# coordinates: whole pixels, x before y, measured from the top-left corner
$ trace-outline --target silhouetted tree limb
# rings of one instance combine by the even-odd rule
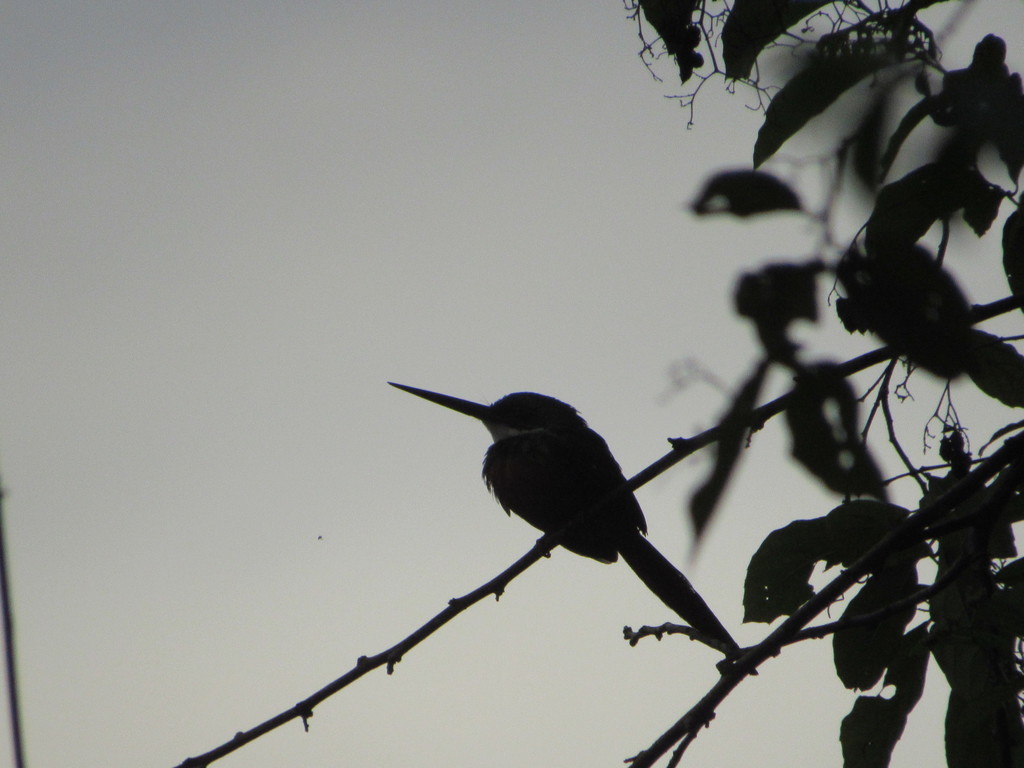
[[[990,457],[978,465],[944,494],[909,517],[889,533],[857,561],[843,571],[785,620],[760,643],[750,648],[727,668],[721,679],[689,710],[646,749],[630,760],[631,768],[649,768],[679,742],[689,744],[700,730],[711,722],[718,706],[745,677],[751,674],[766,660],[778,654],[784,646],[790,644],[813,619],[824,611],[862,578],[880,566],[890,554],[920,540],[929,526],[947,515],[956,507],[980,491],[988,481],[1005,470],[981,508],[986,511],[1001,509],[1024,479],[1024,434],[1009,439]]]
[[[316,706],[373,670],[385,666],[389,675],[404,655],[436,632],[461,613],[489,595],[500,596],[510,582],[551,551],[569,528],[590,516],[599,514],[622,494],[635,491],[697,451],[718,441],[723,433],[722,425],[717,425],[689,438],[671,438],[672,450],[628,480],[625,484],[562,528],[540,538],[530,550],[494,578],[463,596],[451,599],[447,607],[396,644],[374,655],[360,657],[349,671],[292,707],[245,731],[241,731],[222,745],[184,761],[176,768],[202,768],[292,720],[301,719],[306,726]],[[635,759],[634,766],[644,766],[685,737],[692,725],[709,723],[717,705],[745,676],[753,673],[758,665],[784,645],[803,627],[868,570],[856,572],[852,566],[762,642],[733,662],[724,662],[718,666],[728,672],[680,721],[653,745]],[[1007,445],[983,462],[943,498],[955,498],[957,489],[969,482],[976,484],[988,479],[1004,464],[1008,445],[1018,444],[1007,440]],[[837,372],[846,377],[893,358],[894,352],[888,347],[882,347],[837,365]],[[794,399],[791,391],[751,411],[749,429],[759,429],[771,418],[783,412]],[[1020,300],[1014,296],[984,305],[974,306],[971,320],[981,322],[1020,307]],[[688,636],[715,647],[715,643],[690,628]],[[924,509],[910,519],[932,521],[931,515],[922,519]]]

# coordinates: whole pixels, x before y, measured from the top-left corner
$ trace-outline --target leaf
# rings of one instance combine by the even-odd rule
[[[963,209],[963,220],[968,224],[978,237],[983,236],[991,226],[998,214],[999,209],[1004,197],[1002,190],[995,186],[987,183],[982,178],[982,183],[966,188]]]
[[[1024,516],[1024,497],[1018,495],[1011,498],[1003,507],[992,522],[988,544],[988,553],[992,558],[1006,560],[1017,556],[1016,539],[1013,530],[1013,524],[1021,521]],[[989,494],[985,494],[986,500]]]
[[[891,666],[884,681],[887,686],[895,686],[895,693],[889,698],[878,696],[858,696],[851,712],[843,719],[840,731],[844,768],[887,768],[893,750],[903,733],[907,719],[923,692],[929,654],[924,642],[925,638],[924,625],[903,636],[901,652]]]
[[[997,336],[975,329],[970,330],[972,352],[967,372],[972,380],[980,389],[991,397],[1011,407],[1024,407],[1024,357],[1011,344],[1001,341]]]
[[[981,697],[969,697],[956,690],[950,692],[945,721],[946,758],[948,768],[976,768],[980,766],[1012,766],[1018,768],[1024,764],[1024,731],[1013,688],[1006,684],[1006,690]]]
[[[1010,588],[996,591],[983,609],[988,622],[1005,630],[1016,637],[1024,637],[1024,589],[1019,585],[1015,585]]]
[[[809,582],[815,563],[824,558],[821,551],[829,546],[822,539],[823,517],[815,520],[798,520],[769,534],[753,556],[747,570],[744,591],[744,622],[770,623],[780,616],[790,615],[815,594]]]
[[[925,164],[898,180],[884,186],[878,194],[875,206],[866,226],[865,244],[868,252],[889,248],[905,248],[914,244],[923,237],[936,221],[949,218],[955,212],[962,209],[964,219],[979,237],[983,235],[993,222],[1003,197],[1001,190],[985,180],[976,168],[966,166],[952,160]]]
[[[848,331],[871,331],[893,347],[899,354],[909,356],[913,362],[944,378],[952,378],[965,370],[970,360],[970,322],[967,302],[956,283],[922,247],[884,244],[867,258],[852,248],[844,257],[837,270],[837,275],[848,296],[838,309]]]
[[[817,277],[824,267],[818,260],[807,264],[771,264],[754,273],[745,274],[738,283],[735,299],[737,313],[754,321],[763,346],[771,359],[788,365],[793,363],[796,346],[787,337],[787,331],[791,322],[801,319],[817,321]]]
[[[996,573],[995,577],[998,582],[1005,585],[1011,585],[1018,587],[1024,584],[1024,557],[1011,562],[1002,568]]]
[[[868,189],[874,191],[882,177],[879,171],[879,153],[882,130],[888,109],[891,93],[887,90],[875,98],[852,137],[853,147],[852,167],[857,179]]]
[[[830,543],[829,556],[825,560],[826,568],[839,564],[846,566],[856,561],[895,527],[903,521],[909,513],[907,509],[897,505],[870,499],[856,499],[843,503],[832,510],[825,518]],[[904,550],[908,558],[915,560],[926,554],[921,548]]]
[[[999,764],[1024,765],[1024,733],[1018,701],[1019,675],[1016,651],[1024,621],[1024,591],[1014,584],[994,590],[989,559],[971,560],[949,586],[932,597],[929,605],[932,622],[928,643],[951,689],[946,721],[947,764],[959,768],[976,765]],[[938,540],[938,578],[942,578],[954,565],[971,552],[972,531],[951,531]],[[966,516],[985,503],[986,496],[977,494],[956,510],[959,515]],[[1003,523],[1020,515],[1012,501],[1003,512]]]
[[[903,143],[916,126],[931,113],[934,102],[934,97],[926,97],[909,109],[900,122],[890,139],[886,149],[880,161],[880,178],[885,178]]]
[[[682,46],[684,30],[690,26],[696,4],[695,0],[640,0],[639,4],[647,21],[662,39],[669,53],[673,54]]]
[[[857,402],[847,381],[837,373],[832,365],[823,365],[805,369],[798,376],[791,403],[786,410],[786,419],[792,438],[791,454],[829,488],[845,496],[868,495],[881,499],[885,499],[885,489],[879,472],[858,434]]]
[[[998,684],[989,668],[990,662],[988,651],[971,637],[966,624],[958,628],[956,635],[952,633],[935,632],[932,642],[933,654],[952,688],[968,698],[984,698],[993,684]]]
[[[1024,98],[1020,75],[1009,73],[1005,63],[1006,44],[999,36],[989,34],[976,45],[971,65],[965,69],[950,71],[944,75],[942,91],[937,95],[932,115],[937,124],[948,127],[955,126],[971,136],[975,145],[986,142],[993,144],[1013,180],[1017,179],[1024,164]]]
[[[854,627],[833,634],[833,656],[838,677],[847,688],[865,690],[874,686],[880,679],[899,649],[905,628],[916,612],[916,607],[912,605],[872,626]],[[915,564],[906,561],[880,569],[870,576],[860,591],[850,600],[841,618],[846,619],[872,613],[916,592],[919,588]]]
[[[1002,426],[993,433],[985,445],[993,443],[1000,438],[1006,435],[1019,430],[1024,429],[1024,420],[1013,422],[1011,422]]]
[[[790,615],[814,594],[809,579],[816,564],[821,561],[827,569],[838,564],[847,565],[855,561],[876,543],[908,514],[907,510],[898,506],[872,500],[854,500],[836,507],[826,516],[809,520],[798,520],[769,534],[752,558],[746,576],[744,590],[745,621],[770,622],[783,615]],[[908,556],[917,557],[920,553],[910,552]]]
[[[840,729],[840,741],[842,748],[844,768],[887,768],[893,750],[905,727],[906,715],[896,703],[879,696],[858,696],[851,712],[843,718]]]
[[[664,44],[667,52],[676,58],[680,73],[681,83],[686,83],[692,75],[694,69],[703,64],[703,57],[695,51],[701,42],[700,28],[692,23],[692,17],[696,7],[696,0],[639,0],[639,4],[647,21],[655,30]]]
[[[832,0],[736,0],[726,20],[721,37],[726,77],[741,79],[749,77],[757,57],[766,45],[770,43],[789,28],[821,7],[828,4]]]
[[[1007,693],[1008,672],[1016,666],[1015,647],[1024,630],[1024,588],[1012,582],[1003,589],[992,590],[989,582],[988,563],[983,563],[979,568],[966,569],[962,578],[957,579],[951,587],[933,598],[930,605],[933,623],[929,639],[930,647],[951,688],[966,698],[979,700],[990,699],[1002,700]],[[940,575],[947,566],[941,564]]]
[[[986,538],[985,549],[991,559],[1009,559],[1017,556],[1016,540],[1013,525],[1024,520],[1024,496],[1018,494],[1010,497],[999,510],[987,515],[984,525],[975,524],[948,532],[939,539],[939,553],[944,564],[961,557],[966,540],[976,532]],[[951,525],[960,520],[970,521],[993,496],[993,484],[980,489],[958,505],[948,517],[947,522]],[[929,476],[927,492],[921,504],[930,503],[952,488],[965,473],[958,473],[954,465],[945,477]],[[947,620],[962,617],[963,613],[960,600],[957,596],[947,605],[947,595],[939,594],[933,600],[934,615]],[[986,577],[978,582],[978,588],[985,590]],[[968,582],[965,576],[958,584]]]
[[[813,56],[805,68],[792,77],[774,98],[765,113],[765,118],[754,147],[753,164],[756,169],[813,117],[821,113],[846,91],[868,75],[892,63],[892,56],[879,54],[844,54],[829,56]]]
[[[784,327],[795,320],[803,319],[817,321],[816,279],[823,269],[821,262],[814,261],[807,264],[792,264],[784,263],[767,265],[758,272],[744,275],[737,290],[736,303],[738,313],[759,322],[767,322],[766,316],[771,316],[776,325]]]
[[[1002,259],[1003,267],[1010,289],[1014,296],[1024,302],[1024,216],[1019,208],[1009,216],[1004,225],[1002,236],[1003,255]],[[1023,304],[1020,311],[1024,311]]]
[[[718,173],[707,182],[691,209],[698,214],[729,213],[742,217],[780,210],[800,210],[801,206],[798,197],[789,186],[771,174],[756,171],[737,170]]]
[[[710,475],[692,497],[690,505],[690,515],[697,539],[701,536],[726,486],[738,459],[741,450],[751,429],[750,418],[757,401],[767,370],[767,364],[761,363],[740,390],[720,424],[722,434],[716,445],[715,465]]]

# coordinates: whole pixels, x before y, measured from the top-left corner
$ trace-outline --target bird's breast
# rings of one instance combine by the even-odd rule
[[[505,510],[514,513],[544,532],[559,530],[600,501],[623,481],[618,466],[608,453],[606,466],[581,446],[573,446],[572,437],[537,430],[506,438],[492,444],[485,458],[483,473],[485,481],[495,497]],[[609,562],[617,559],[617,541],[624,531],[643,529],[643,517],[634,498],[630,495],[624,504],[569,530],[562,540],[563,546],[580,554]]]
[[[568,486],[572,479],[566,475],[564,463],[555,456],[550,442],[537,434],[524,433],[495,442],[488,451],[484,465],[484,479],[497,500],[507,511],[514,512],[544,531],[563,524],[573,514],[573,510],[564,508],[566,504],[573,505]]]

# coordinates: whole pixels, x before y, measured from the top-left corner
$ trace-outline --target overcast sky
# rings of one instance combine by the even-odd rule
[[[665,453],[666,439],[711,426],[757,351],[749,329],[731,315],[731,288],[738,274],[768,260],[808,254],[815,232],[798,216],[751,222],[697,220],[684,209],[711,170],[748,164],[760,117],[748,92],[726,93],[718,80],[703,89],[689,130],[670,63],[653,79],[639,60],[637,30],[618,0],[515,4],[482,2],[31,2],[9,3],[0,30],[3,150],[0,306],[0,460],[15,601],[28,758],[32,766],[173,766],[278,713],[345,672],[360,655],[379,652],[526,552],[538,534],[500,511],[478,478],[488,436],[478,423],[385,386],[389,379],[486,402],[516,390],[536,390],[570,402],[605,436],[629,475]],[[614,765],[649,744],[715,681],[715,653],[681,640],[625,645],[620,628],[672,619],[624,565],[605,566],[559,551],[514,582],[501,601],[481,603],[406,657],[392,676],[373,673],[317,709],[308,734],[292,723],[218,763],[223,766]],[[685,569],[741,643],[755,643],[767,628],[741,625],[743,570],[764,535],[795,517],[816,517],[837,504],[790,464],[782,431],[772,425],[757,437],[740,479],[695,559],[681,509],[708,461],[698,456],[640,492],[654,542]],[[839,721],[855,698],[835,681],[827,642],[791,648],[731,696],[693,747],[688,765],[837,765]],[[944,693],[934,666],[928,693],[893,764],[898,768],[940,761]],[[1024,29],[1022,5],[980,2],[946,64],[965,67],[978,30]],[[807,339],[827,354],[842,356],[871,348],[872,340],[839,335],[831,318]],[[669,372],[692,361],[711,375],[678,391]],[[1000,298],[1006,287],[994,281],[972,287],[975,302]],[[1011,64],[1023,68],[1022,47],[1011,38]]]

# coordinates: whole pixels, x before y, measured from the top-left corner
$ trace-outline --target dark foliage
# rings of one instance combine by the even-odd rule
[[[691,504],[691,515],[703,526],[738,460],[766,371],[773,365],[790,369],[796,382],[785,411],[794,457],[825,486],[848,500],[824,517],[796,521],[770,535],[749,563],[745,594],[745,621],[761,622],[799,616],[820,598],[810,580],[816,566],[841,573],[925,515],[975,471],[961,425],[947,422],[939,444],[940,469],[915,466],[900,445],[889,402],[892,368],[902,359],[907,373],[971,382],[978,394],[1007,409],[1007,425],[993,439],[1005,440],[1023,428],[1011,409],[1024,407],[1024,360],[1014,341],[976,328],[979,317],[945,263],[958,255],[949,251],[949,228],[961,221],[979,238],[987,236],[1006,206],[1012,209],[1002,226],[1002,271],[1019,307],[1024,294],[1024,228],[1016,182],[1024,163],[1024,103],[1020,76],[1007,70],[1005,42],[994,34],[983,37],[967,67],[942,72],[931,31],[915,16],[924,3],[855,12],[784,0],[737,0],[720,32],[726,77],[749,78],[759,56],[809,15],[834,22],[830,31],[807,43],[804,63],[770,101],[754,149],[753,166],[768,162],[784,143],[855,88],[866,106],[848,138],[836,137],[836,196],[844,191],[843,169],[850,166],[857,195],[871,194],[872,210],[858,236],[834,252],[825,247],[809,261],[781,262],[740,278],[736,293],[737,312],[755,324],[764,360],[741,388],[722,422],[725,436],[713,472]],[[931,659],[950,684],[945,743],[949,766],[1024,765],[1022,642],[1024,631],[1024,559],[1018,559],[1012,526],[1024,512],[1024,459],[1020,455],[905,541],[896,540],[872,563],[856,592],[848,595],[839,620],[830,628],[837,676],[844,686],[864,692],[883,684],[887,695],[860,695],[838,730],[846,766],[885,767],[922,690]],[[855,393],[835,362],[813,361],[788,336],[793,321],[817,322],[818,277],[829,272],[834,276],[835,310],[847,332],[874,336],[885,344],[890,365],[881,380],[870,416],[860,415]],[[699,213],[722,212],[742,216],[800,208],[796,193],[774,174],[732,170],[709,179],[693,208]],[[925,493],[917,511],[884,503],[886,486],[866,442],[875,411],[883,413],[890,442]],[[916,144],[926,160],[882,184],[927,120],[945,132],[939,145]],[[988,176],[978,161],[984,147],[993,148],[1011,185]],[[938,572],[922,584],[919,563],[938,562]],[[921,98],[906,103],[910,80]]]

